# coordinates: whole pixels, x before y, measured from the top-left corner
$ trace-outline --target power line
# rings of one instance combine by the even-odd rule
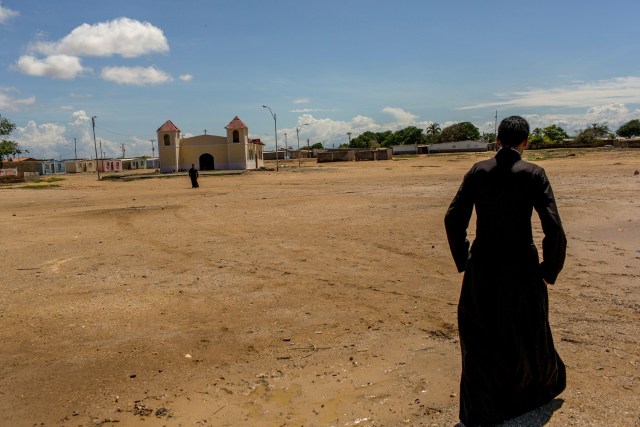
[[[96,128],[109,133],[115,134],[121,136],[129,137],[134,138],[139,138],[139,137],[135,135],[127,134],[122,133],[107,129],[102,127],[96,126]]]

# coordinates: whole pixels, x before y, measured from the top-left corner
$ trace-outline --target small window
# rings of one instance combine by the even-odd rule
[[[163,140],[164,140],[164,144],[165,146],[169,146],[170,144],[170,139],[168,134],[165,134]]]
[[[239,131],[238,130],[234,130],[233,133],[233,142],[235,143],[239,143],[240,141],[239,135]]]

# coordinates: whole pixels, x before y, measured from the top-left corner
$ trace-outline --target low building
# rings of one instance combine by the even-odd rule
[[[7,180],[37,180],[42,173],[42,161],[31,158],[23,157],[25,158],[14,158],[7,160],[0,160],[0,180],[4,181]]]
[[[428,152],[428,145],[424,144],[419,144],[417,145],[413,144],[408,145],[395,145],[391,146],[393,155],[412,154],[424,154]]]
[[[155,157],[151,158],[146,158],[145,163],[145,169],[159,169],[160,167],[159,158]]]
[[[46,160],[41,163],[42,169],[40,170],[41,175],[66,173],[65,161],[59,160],[51,160]]]
[[[99,159],[97,163],[100,172],[122,172],[123,168],[123,159]]]
[[[68,160],[64,162],[66,173],[76,173],[95,172],[96,169],[95,164],[95,160],[77,159],[72,160]]]
[[[469,140],[465,141],[449,142],[433,144],[428,146],[428,153],[440,153],[463,152],[478,152],[489,151],[492,144],[484,141],[472,141]]]

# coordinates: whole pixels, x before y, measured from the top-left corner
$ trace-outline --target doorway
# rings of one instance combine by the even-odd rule
[[[202,154],[199,158],[199,170],[201,171],[214,170],[214,158],[211,154],[205,153],[206,154]]]

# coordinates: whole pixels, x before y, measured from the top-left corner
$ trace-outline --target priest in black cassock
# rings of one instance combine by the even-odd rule
[[[464,274],[458,309],[458,321],[462,359],[462,371],[460,387],[460,421],[466,426],[500,423],[546,404],[563,391],[566,384],[565,366],[555,349],[548,319],[548,297],[546,285],[554,283],[563,266],[566,252],[566,239],[550,184],[543,168],[520,159],[528,140],[529,126],[523,117],[513,116],[502,120],[497,137],[498,152],[492,159],[481,161],[474,165],[466,175],[445,216],[445,225],[449,244],[457,269]],[[542,242],[542,263],[533,240],[531,221],[534,208],[539,217],[544,235]],[[476,236],[471,248],[467,237],[467,229],[474,207],[476,211]]]

